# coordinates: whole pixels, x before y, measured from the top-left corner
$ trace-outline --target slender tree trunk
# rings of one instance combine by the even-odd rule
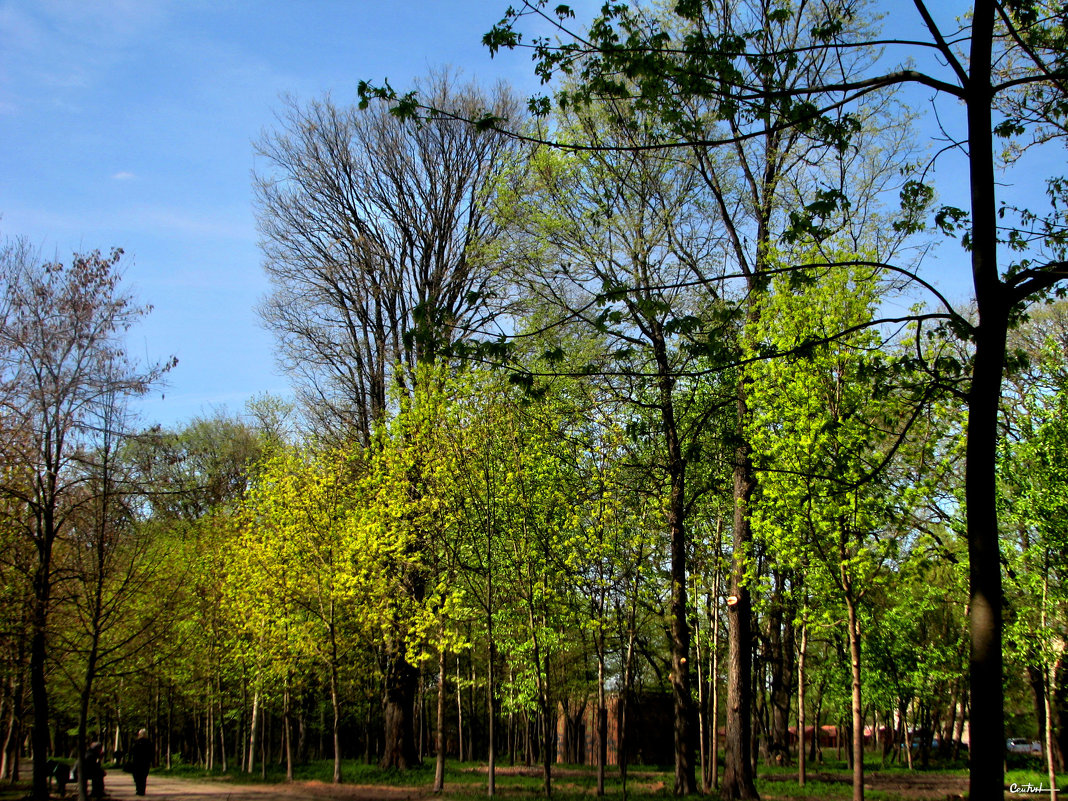
[[[861,650],[859,626],[855,601],[847,588],[846,595],[847,618],[851,671],[852,753],[853,801],[863,801],[864,793],[864,752],[863,748],[864,728],[861,675]]]
[[[206,767],[209,772],[214,769],[214,757],[215,753],[214,742],[214,705],[212,701],[212,686],[210,682],[206,688],[204,699],[204,733],[205,763]]]
[[[607,737],[608,731],[605,686],[605,646],[603,629],[597,634],[600,640],[597,653],[598,663],[598,695],[596,715],[597,723],[597,782],[596,795],[600,797],[605,795],[605,779],[607,756]]]
[[[51,540],[47,544],[39,543],[39,563],[34,576],[33,623],[30,651],[30,682],[33,711],[33,725],[31,733],[33,756],[33,772],[31,796],[35,801],[47,801],[49,797],[48,789],[47,760],[49,752],[49,720],[50,714],[46,675],[47,671],[47,631],[51,584]]]
[[[270,728],[270,719],[266,708],[263,708],[261,713],[262,717],[261,724],[260,751],[260,771],[261,779],[265,779],[267,770],[269,739],[271,735]]]
[[[247,765],[247,773],[251,774],[254,769],[259,707],[259,702],[260,694],[258,686],[254,691],[251,715]]]
[[[1052,700],[1055,694],[1056,677],[1062,657],[1059,652],[1052,663],[1044,667],[1045,679],[1044,705],[1045,719],[1043,747],[1046,757],[1047,775],[1050,786],[1050,801],[1058,801],[1059,791],[1057,784],[1056,757],[1053,729],[1054,711],[1052,705]],[[1048,553],[1043,578],[1041,625],[1043,631],[1047,630],[1047,619],[1046,610],[1050,567],[1048,563]]]
[[[768,655],[767,664],[770,681],[768,700],[769,711],[767,733],[768,757],[776,764],[783,765],[788,764],[790,755],[789,738],[789,717],[794,654],[794,641],[792,617],[785,595],[786,575],[781,571],[773,571],[774,588],[770,608],[767,615],[768,629]]]
[[[8,781],[11,777],[11,754],[12,744],[16,738],[17,717],[15,712],[14,703],[12,703],[9,713],[8,725],[6,730],[2,754],[0,754],[0,779]]]
[[[1053,727],[1053,719],[1054,711],[1052,707],[1052,700],[1055,690],[1056,674],[1062,658],[1058,657],[1054,663],[1047,670],[1047,691],[1045,695],[1046,725],[1043,733],[1044,737],[1044,749],[1046,758],[1047,774],[1050,785],[1050,801],[1056,801],[1059,797],[1059,789],[1057,783],[1057,767],[1056,748]]]
[[[493,632],[494,590],[493,571],[493,547],[492,512],[490,505],[491,491],[488,469],[486,475],[487,499],[486,529],[487,599],[487,636],[488,642],[487,685],[488,737],[487,797],[493,797],[495,793],[495,690],[494,684],[495,678],[496,644]],[[537,651],[535,645],[535,664],[539,666]]]
[[[543,792],[546,799],[550,798],[552,794],[552,753],[553,731],[555,727],[551,725],[549,700],[546,692],[543,687],[540,692],[543,723],[542,728],[542,754],[543,776]]]
[[[11,707],[9,721],[5,737],[2,758],[3,763],[0,769],[0,777],[16,783],[19,779],[19,752],[21,748],[23,725],[24,699],[24,677],[25,665],[23,661],[25,655],[24,644],[20,641],[18,647],[18,661],[10,677],[11,697]]]
[[[459,655],[457,655],[456,664],[456,698],[458,721],[457,729],[458,747],[458,761],[463,764],[465,755],[464,746],[464,738],[463,733],[464,727],[463,704],[461,686],[461,660]]]
[[[702,634],[699,614],[694,614],[695,623],[693,632],[697,665],[698,702],[697,708],[698,722],[698,738],[699,764],[702,792],[707,792],[708,786],[708,766],[707,707],[706,684],[704,673],[704,650],[702,646]],[[695,571],[692,595],[695,607],[698,607],[699,598],[696,573]]]
[[[86,774],[84,757],[88,747],[88,727],[89,709],[92,696],[92,687],[96,671],[98,639],[94,635],[86,666],[84,683],[80,693],[77,738],[76,736],[78,788],[77,792],[79,801],[85,801],[88,797],[88,778]]]
[[[435,728],[435,736],[436,758],[433,792],[438,793],[442,792],[444,787],[445,755],[445,692],[447,669],[447,654],[444,644],[444,627],[442,627],[439,649],[438,679],[437,716]]]
[[[221,670],[217,676],[218,702],[218,711],[219,715],[218,724],[220,751],[221,769],[223,773],[227,772],[228,766],[227,753],[225,735],[225,722],[222,687]]]
[[[334,784],[340,784],[342,780],[342,758],[340,732],[341,720],[341,710],[336,642],[333,641],[330,680],[330,686],[332,709],[332,723],[333,767],[333,775],[332,780]]]
[[[286,686],[284,690],[283,705],[283,732],[284,750],[286,769],[286,780],[292,783],[293,779],[294,753],[292,731],[292,699],[287,676]]]
[[[618,733],[617,737],[618,757],[618,765],[623,799],[626,801],[628,788],[628,758],[629,740],[627,734],[630,695],[632,679],[632,668],[635,639],[634,620],[630,619],[628,623],[628,633],[627,644],[623,667],[623,685],[618,704]]]
[[[798,710],[797,714],[798,726],[798,783],[800,787],[804,787],[806,782],[805,706],[805,665],[807,653],[807,623],[802,619],[801,628],[801,636],[798,660]],[[814,730],[814,736],[818,734]]]
[[[687,576],[688,535],[685,526],[685,475],[686,465],[679,439],[671,394],[673,384],[662,341],[656,338],[654,346],[660,368],[660,409],[667,456],[667,471],[670,480],[667,519],[670,537],[671,561],[670,613],[671,679],[674,704],[675,795],[693,794],[697,791],[694,754],[696,716],[691,691],[689,660],[690,652],[690,632],[688,619]]]
[[[710,683],[711,687],[710,712],[711,731],[710,744],[710,762],[711,784],[712,788],[718,788],[719,784],[718,757],[719,743],[718,720],[719,692],[719,633],[720,623],[719,608],[720,586],[720,573],[718,563],[718,545],[719,535],[717,522],[717,565],[714,580],[714,588],[712,601],[709,605],[709,610],[712,615],[711,659]]]
[[[959,758],[961,741],[963,736],[963,730],[968,713],[969,701],[966,685],[963,689],[960,701],[960,712],[956,720],[953,738],[954,746],[954,759]]]
[[[749,445],[745,433],[745,424],[749,417],[746,382],[743,378],[737,385],[737,422],[739,441],[735,451],[734,474],[734,515],[730,594],[727,602],[729,616],[728,639],[729,652],[725,766],[721,794],[728,801],[760,798],[755,786],[751,747],[752,725],[751,714],[752,692],[752,610],[750,592],[746,582],[746,569],[752,542],[748,505],[756,484]]]
[[[173,719],[173,688],[169,687],[168,692],[167,730],[166,739],[166,766],[167,770],[171,770],[172,766],[172,741]]]

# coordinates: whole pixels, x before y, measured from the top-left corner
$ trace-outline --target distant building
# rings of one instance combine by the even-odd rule
[[[625,739],[629,764],[670,765],[674,760],[674,711],[672,695],[665,693],[639,693],[631,696],[627,707]],[[556,762],[562,763],[596,765],[597,761],[597,704],[595,698],[574,700],[558,706]],[[618,765],[620,761],[620,727],[622,707],[620,696],[613,694],[606,699],[607,717],[607,765]]]

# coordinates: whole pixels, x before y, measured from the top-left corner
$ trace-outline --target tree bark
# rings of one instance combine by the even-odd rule
[[[972,701],[969,795],[973,801],[1002,798],[1004,790],[1003,627],[1002,617],[1003,597],[1001,580],[996,481],[998,418],[1010,306],[997,270],[997,220],[992,129],[992,46],[996,12],[994,0],[976,0],[973,11],[969,78],[965,86],[967,114],[972,223],[971,261],[978,318],[974,333],[973,371],[968,397],[965,494],[969,560],[971,653],[969,694]]]
[[[33,627],[30,649],[30,680],[33,720],[31,739],[33,754],[33,771],[31,795],[35,801],[47,801],[49,797],[48,787],[47,760],[49,752],[49,701],[46,678],[47,664],[47,629],[51,587],[51,541],[46,544],[38,543],[39,563],[34,575],[34,592],[32,621]]]
[[[605,779],[607,756],[607,735],[608,731],[605,686],[605,647],[603,629],[598,634],[600,641],[598,653],[598,694],[596,714],[597,728],[597,780],[596,795],[600,797],[605,795]]]
[[[407,661],[404,643],[399,640],[390,643],[386,674],[384,713],[384,751],[380,764],[383,769],[406,770],[418,764],[414,735],[414,704],[419,672]]]
[[[259,700],[260,695],[258,686],[253,695],[253,699],[251,715],[247,765],[247,773],[251,774],[254,770],[255,760],[256,739],[258,722]]]
[[[864,795],[864,721],[862,699],[861,666],[861,648],[859,626],[857,615],[856,602],[848,588],[846,594],[847,618],[851,673],[851,697],[852,763],[853,801],[863,801]]]
[[[664,341],[655,336],[653,343],[660,373],[660,410],[667,457],[667,470],[670,482],[667,515],[671,549],[670,630],[672,668],[671,677],[674,705],[675,795],[684,795],[697,793],[694,753],[696,717],[692,696],[689,664],[690,640],[687,592],[687,563],[688,537],[685,525],[686,498],[685,493],[685,478],[686,464],[680,443],[672,398],[674,379],[670,374]]]
[[[438,793],[442,792],[444,787],[445,747],[445,694],[447,663],[447,653],[443,643],[443,632],[441,632],[442,643],[439,648],[437,715],[435,733],[436,760],[433,792]]]
[[[720,586],[720,574],[718,562],[719,548],[719,523],[717,520],[717,562],[714,580],[714,588],[709,610],[712,615],[711,658],[710,683],[711,687],[710,698],[710,722],[711,726],[710,743],[710,783],[713,788],[718,788],[719,784],[718,755],[719,744],[718,721],[719,691],[718,671],[719,667],[719,629],[720,625],[719,610]]]
[[[805,716],[805,664],[807,653],[808,631],[806,622],[802,621],[800,646],[798,658],[798,694],[797,698],[798,708],[797,714],[798,726],[798,783],[800,787],[804,787],[806,783],[806,759],[805,728],[806,723]],[[814,728],[814,737],[819,734]]]
[[[332,709],[332,736],[334,756],[333,775],[332,779],[334,784],[340,784],[342,781],[341,758],[342,760],[340,733],[341,707],[339,693],[339,683],[336,642],[332,642],[332,657],[330,679],[330,686]]]
[[[751,715],[752,691],[752,611],[750,591],[746,585],[745,574],[752,541],[752,534],[747,506],[756,485],[749,444],[745,432],[745,423],[749,418],[746,383],[743,378],[737,385],[737,427],[738,443],[735,451],[734,474],[734,501],[733,549],[728,604],[728,683],[725,766],[721,794],[727,800],[760,798],[754,783],[751,743],[752,727]]]

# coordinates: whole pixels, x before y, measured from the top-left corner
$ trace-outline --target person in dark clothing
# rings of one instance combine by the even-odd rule
[[[146,793],[146,787],[147,777],[153,761],[153,748],[146,729],[141,729],[131,747],[129,757],[131,768],[131,772],[133,776],[137,795],[143,797]]]
[[[102,757],[103,747],[100,742],[92,742],[84,756],[85,779],[87,783],[91,782],[91,796],[99,800],[105,796],[104,784],[104,778],[106,774],[102,766]]]

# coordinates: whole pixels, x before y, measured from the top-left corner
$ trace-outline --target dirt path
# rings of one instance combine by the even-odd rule
[[[150,774],[148,779],[146,799],[173,801],[296,801],[304,799],[329,799],[333,801],[414,801],[427,795],[419,788],[404,788],[370,785],[346,785],[336,786],[319,782],[300,782],[272,785],[236,785],[223,780],[203,781],[155,776]],[[137,798],[131,776],[117,771],[110,771],[106,780],[107,798],[132,801]]]

